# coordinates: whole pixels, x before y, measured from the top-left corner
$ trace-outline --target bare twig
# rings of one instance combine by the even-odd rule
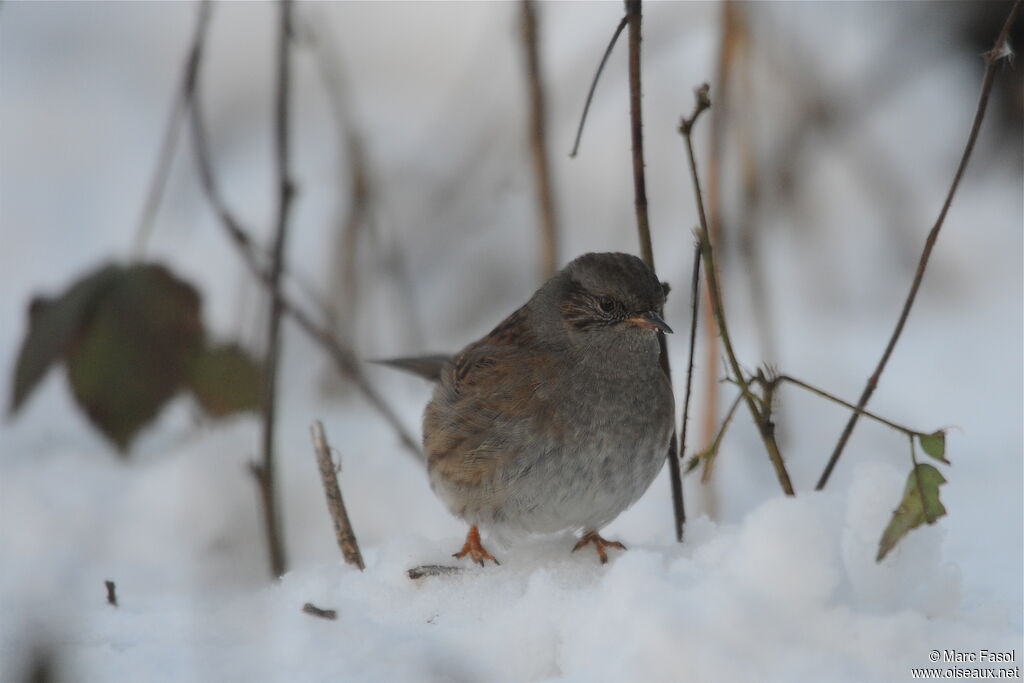
[[[688,426],[690,402],[692,390],[692,384],[698,320],[698,311],[700,275],[701,252],[699,243],[695,245],[692,270],[691,289],[691,320],[689,340],[689,350],[685,392],[680,435],[679,457],[685,459]]]
[[[782,374],[772,378],[768,384],[773,385],[788,382],[820,397],[847,408],[855,414],[861,415],[910,436],[927,436],[927,433],[914,430],[889,420],[846,401],[828,392],[790,376]]]
[[[464,567],[458,567],[439,565],[423,565],[408,570],[407,574],[409,578],[415,580],[427,577],[455,575],[464,572]]]
[[[338,544],[346,562],[363,570],[365,567],[354,531],[351,525],[337,480],[337,476],[322,423],[317,419],[311,426],[312,440],[320,474],[324,488],[328,511],[332,519]]]
[[[749,389],[749,385],[736,358],[726,324],[720,290],[718,284],[713,248],[708,233],[708,225],[692,141],[692,129],[700,114],[710,106],[709,87],[706,83],[695,91],[695,108],[690,117],[682,119],[679,129],[686,145],[700,222],[698,237],[704,263],[709,292],[712,299],[714,316],[717,323],[726,357],[757,427],[780,484],[786,495],[795,495],[789,476],[774,436],[774,427],[767,412],[762,413]]]
[[[641,0],[625,0],[626,17],[629,28],[629,79],[630,113],[635,210],[642,257],[652,272],[656,273],[648,217],[644,170],[641,99],[641,23],[642,19]],[[678,541],[682,541],[685,522],[685,510],[676,431],[673,429],[667,456],[671,488],[676,536]],[[665,333],[658,332],[661,366],[671,386],[671,375]]]
[[[702,484],[706,484],[710,481],[713,470],[713,466],[726,431],[744,395],[741,391],[736,397],[728,410],[724,419],[718,431],[713,437],[706,448],[702,458],[703,466],[701,477]]]
[[[986,65],[975,115],[961,159],[936,221],[926,239],[912,283],[894,330],[876,367],[869,379],[857,403],[858,411],[864,408],[875,390],[880,378],[902,332],[922,281],[931,254],[948,211],[967,166],[983,121],[994,80],[996,64],[1003,57],[1008,35],[1020,8],[1022,0],[1016,0],[991,50],[984,55]],[[860,416],[859,412],[854,412],[845,426],[823,472],[816,486],[819,491],[824,488]]]
[[[347,79],[339,64],[341,59],[334,47],[338,41],[330,29],[330,22],[322,19],[305,23],[302,30],[303,40],[313,57],[334,121],[334,128],[338,137],[337,156],[347,165],[349,189],[347,195],[338,192],[338,206],[333,230],[336,236],[335,258],[341,263],[339,268],[332,267],[331,294],[342,298],[341,315],[333,305],[327,309],[327,317],[339,335],[344,335],[356,317],[358,302],[358,244],[361,234],[372,228],[371,210],[375,197],[365,145],[356,125]]]
[[[134,249],[136,257],[141,257],[145,251],[152,230],[155,217],[165,190],[176,148],[187,111],[188,93],[192,90],[201,56],[203,41],[198,37],[205,33],[210,13],[210,2],[205,0],[198,5],[198,19],[194,31],[194,35],[182,74],[180,86],[175,93],[158,154],[156,164],[137,227]]]
[[[725,127],[730,111],[729,96],[733,62],[736,49],[737,9],[735,0],[726,0],[720,7],[720,31],[715,80],[717,93],[715,105],[710,114],[710,133],[706,192],[709,228],[708,233],[713,244],[722,252],[724,232],[721,214],[722,159]],[[714,372],[706,374],[704,395],[705,416],[700,444],[707,445],[714,437],[718,411],[718,380]],[[710,290],[704,291],[704,309],[706,324],[704,329],[705,347],[705,367],[716,368],[719,364],[719,347],[715,340],[718,335],[717,325],[714,319]],[[705,464],[705,476],[708,471]]]
[[[621,33],[627,24],[627,16],[624,15],[617,26],[598,66],[591,84],[580,120],[575,138],[573,147],[569,155],[571,158],[575,158],[578,152],[581,138],[585,123],[594,94],[598,82],[608,59]]]
[[[264,286],[268,286],[269,273],[263,264],[261,255],[247,231],[226,204],[215,178],[202,115],[201,98],[197,88],[198,72],[188,94],[194,150],[202,191],[219,219],[219,223],[239,252],[248,270]],[[364,375],[358,360],[350,348],[341,342],[328,326],[315,322],[312,316],[292,302],[284,292],[280,292],[278,299],[284,314],[290,316],[301,329],[329,355],[341,373],[353,383],[371,405],[394,430],[404,448],[418,459],[423,459],[417,440],[410,435],[393,409],[377,392]],[[206,30],[196,31],[193,50],[200,50],[205,40]],[[200,25],[205,29],[206,23]]]
[[[281,521],[277,501],[275,478],[274,440],[276,424],[277,372],[281,341],[281,322],[283,311],[281,300],[281,283],[290,209],[295,192],[289,169],[290,141],[289,133],[290,113],[290,75],[292,6],[290,0],[279,0],[279,19],[277,45],[274,130],[275,168],[278,191],[278,205],[267,282],[267,287],[270,298],[270,313],[268,317],[267,340],[263,365],[261,462],[253,464],[252,469],[257,478],[265,513],[265,527],[272,575],[279,578],[286,570]]]
[[[118,603],[116,592],[116,586],[113,580],[105,580],[104,583],[106,590],[106,600],[108,604],[117,607]]]
[[[649,225],[644,165],[641,94],[641,25],[642,21],[641,0],[625,0],[626,16],[628,25],[630,118],[635,210],[642,258],[655,271],[652,243]]]
[[[337,611],[333,609],[324,609],[316,606],[308,602],[302,606],[302,612],[316,617],[334,621],[337,617]]]
[[[545,100],[539,53],[538,25],[535,0],[521,0],[523,29],[523,38],[526,60],[530,102],[530,128],[531,150],[540,218],[540,256],[539,260],[542,280],[546,280],[554,274],[558,265],[557,242],[557,226],[552,183],[545,131]]]

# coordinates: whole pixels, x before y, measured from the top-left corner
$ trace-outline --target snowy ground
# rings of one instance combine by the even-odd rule
[[[16,680],[34,647],[54,652],[59,680],[118,681],[722,680],[905,681],[934,651],[1014,651],[1013,662],[975,666],[1020,667],[1022,640],[1022,219],[1020,154],[997,152],[996,132],[983,130],[977,156],[951,212],[906,331],[871,408],[919,430],[952,425],[943,500],[950,514],[934,526],[913,531],[882,564],[873,562],[879,536],[899,498],[909,464],[903,437],[862,421],[826,492],[810,491],[846,416],[838,409],[785,389],[780,430],[798,497],[782,498],[752,429],[741,414],[718,461],[715,522],[703,515],[698,481],[686,480],[691,516],[683,545],[673,540],[666,476],[606,531],[630,547],[603,567],[564,536],[495,550],[503,565],[412,582],[404,572],[417,564],[450,564],[465,531],[431,494],[422,469],[358,397],[323,398],[320,353],[293,329],[287,331],[279,447],[289,573],[278,583],[268,581],[254,487],[244,468],[258,446],[256,419],[197,425],[192,405],[181,398],[141,437],[130,461],[119,461],[74,409],[61,371],[53,371],[21,414],[0,426],[0,681]],[[420,339],[382,312],[399,310],[393,289],[372,282],[356,342],[367,357],[456,348],[490,328],[534,288],[531,180],[520,131],[522,91],[512,5],[317,5],[334,29],[385,199],[379,222],[386,239],[406,245],[424,330]],[[32,293],[57,291],[100,259],[127,256],[170,94],[191,27],[193,7],[181,4],[7,3],[0,12],[0,357],[11,365],[24,329],[24,308]],[[919,246],[941,202],[972,116],[979,73],[960,64],[940,62],[866,116],[846,143],[825,150],[803,190],[820,201],[795,216],[768,216],[773,237],[765,247],[778,326],[781,370],[854,398],[880,354],[905,294]],[[590,250],[634,250],[622,60],[604,76],[579,160],[564,158],[588,78],[620,9],[607,5],[545,5],[556,173],[567,256]],[[674,123],[691,105],[690,87],[713,74],[714,6],[654,4],[648,10],[646,91],[649,189],[659,270],[675,286],[667,317],[677,330],[685,327],[690,226],[697,221]],[[222,10],[214,21],[207,99],[226,188],[240,213],[262,232],[269,223],[267,141],[270,6],[242,5]],[[190,155],[180,155],[149,252],[203,287],[206,319],[222,335],[255,339],[256,303],[239,265],[198,199]],[[307,58],[298,60],[297,88],[304,100],[296,163],[302,186],[290,259],[322,284],[337,175],[328,116]],[[838,85],[867,80],[875,29],[909,10],[845,4],[822,46],[820,5],[779,5],[772,21],[808,43]],[[896,254],[872,201],[843,160],[864,138],[876,140],[906,183],[908,254]],[[343,458],[342,489],[368,565],[362,574],[339,560],[307,436],[318,417]],[[374,379],[414,430],[430,387],[373,368]],[[760,358],[742,278],[732,277],[730,311],[741,356],[751,366]],[[338,611],[334,622],[301,613],[305,602]],[[678,385],[686,341],[677,333],[671,347]],[[116,581],[120,607],[104,603],[105,579]],[[768,109],[765,126],[786,111]]]

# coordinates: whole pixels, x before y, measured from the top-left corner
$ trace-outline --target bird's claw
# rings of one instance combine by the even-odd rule
[[[484,548],[481,542],[478,529],[475,525],[472,525],[467,535],[465,544],[459,552],[453,554],[453,557],[460,559],[468,555],[472,561],[478,564],[482,567],[485,566],[485,560],[490,560],[500,566],[500,562]]]
[[[602,565],[608,563],[608,557],[605,548],[611,547],[623,550],[627,550],[626,546],[620,542],[603,539],[597,532],[588,532],[582,536],[571,552],[575,552],[587,545],[593,543]]]

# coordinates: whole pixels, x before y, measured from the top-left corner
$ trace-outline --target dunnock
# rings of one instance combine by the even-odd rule
[[[505,535],[576,530],[582,534],[573,551],[592,543],[602,563],[607,561],[606,547],[626,548],[620,543],[604,540],[597,532],[640,498],[658,473],[665,458],[673,426],[674,403],[671,387],[659,364],[657,331],[672,332],[660,316],[668,289],[639,258],[623,253],[591,253],[578,257],[550,279],[526,303],[484,337],[451,358],[436,356],[387,362],[438,381],[424,417],[423,428],[431,487],[454,514],[471,524],[464,547],[454,556],[497,561],[481,544],[478,526]]]

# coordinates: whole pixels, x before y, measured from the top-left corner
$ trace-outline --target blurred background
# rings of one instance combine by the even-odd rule
[[[984,61],[1011,3],[762,3],[649,3],[644,8],[643,97],[648,199],[658,275],[674,287],[666,312],[675,385],[683,387],[693,230],[698,221],[678,119],[693,109],[693,87],[708,80],[714,107],[699,123],[694,137],[719,250],[727,312],[740,359],[749,370],[764,362],[852,401],[859,395],[895,324],[925,239],[949,187],[974,116]],[[312,310],[328,307],[334,329],[364,359],[454,351],[485,333],[528,298],[543,279],[541,231],[530,147],[528,91],[520,3],[363,3],[297,3],[292,72],[292,170],[297,186],[287,251],[287,292]],[[186,123],[150,231],[139,228],[164,132],[180,83],[199,8],[194,3],[6,2],[0,9],[0,358],[9,384],[33,296],[57,294],[103,262],[161,261],[200,291],[205,327],[260,354],[268,304],[203,197]],[[13,616],[2,628],[48,617],[34,607],[42,599],[81,599],[114,574],[123,590],[157,596],[245,590],[265,584],[268,576],[256,491],[244,465],[258,454],[259,424],[254,414],[212,422],[184,395],[171,402],[121,460],[76,408],[61,368],[53,369],[18,414],[0,424],[0,595]],[[948,216],[909,322],[869,409],[924,432],[950,425],[945,554],[961,566],[966,604],[1007,603],[1020,624],[1022,559],[1022,80],[1003,62],[971,164]],[[308,423],[319,417],[343,460],[342,486],[364,550],[407,533],[453,546],[462,530],[431,495],[421,466],[402,450],[394,433],[299,329],[286,322],[279,385],[278,461],[284,537],[290,569],[337,558],[308,440]],[[616,3],[540,3],[536,8],[559,265],[586,251],[638,251],[632,192],[625,35],[613,52],[598,85],[577,158],[568,155],[592,76],[623,9]],[[260,244],[269,244],[277,199],[272,146],[276,6],[263,3],[214,4],[199,80],[212,162],[227,203]],[[693,474],[685,480],[688,512],[731,524],[779,490],[755,432],[740,412],[707,487]],[[848,415],[840,409],[786,388],[778,408],[780,437],[798,493],[811,491]],[[733,395],[700,334],[690,446],[703,446]],[[642,501],[611,529],[638,543],[672,543],[670,489],[664,472]],[[908,469],[904,438],[862,420],[829,486],[844,487],[854,462],[877,458]],[[369,365],[364,370],[414,435],[431,388],[423,381]]]

